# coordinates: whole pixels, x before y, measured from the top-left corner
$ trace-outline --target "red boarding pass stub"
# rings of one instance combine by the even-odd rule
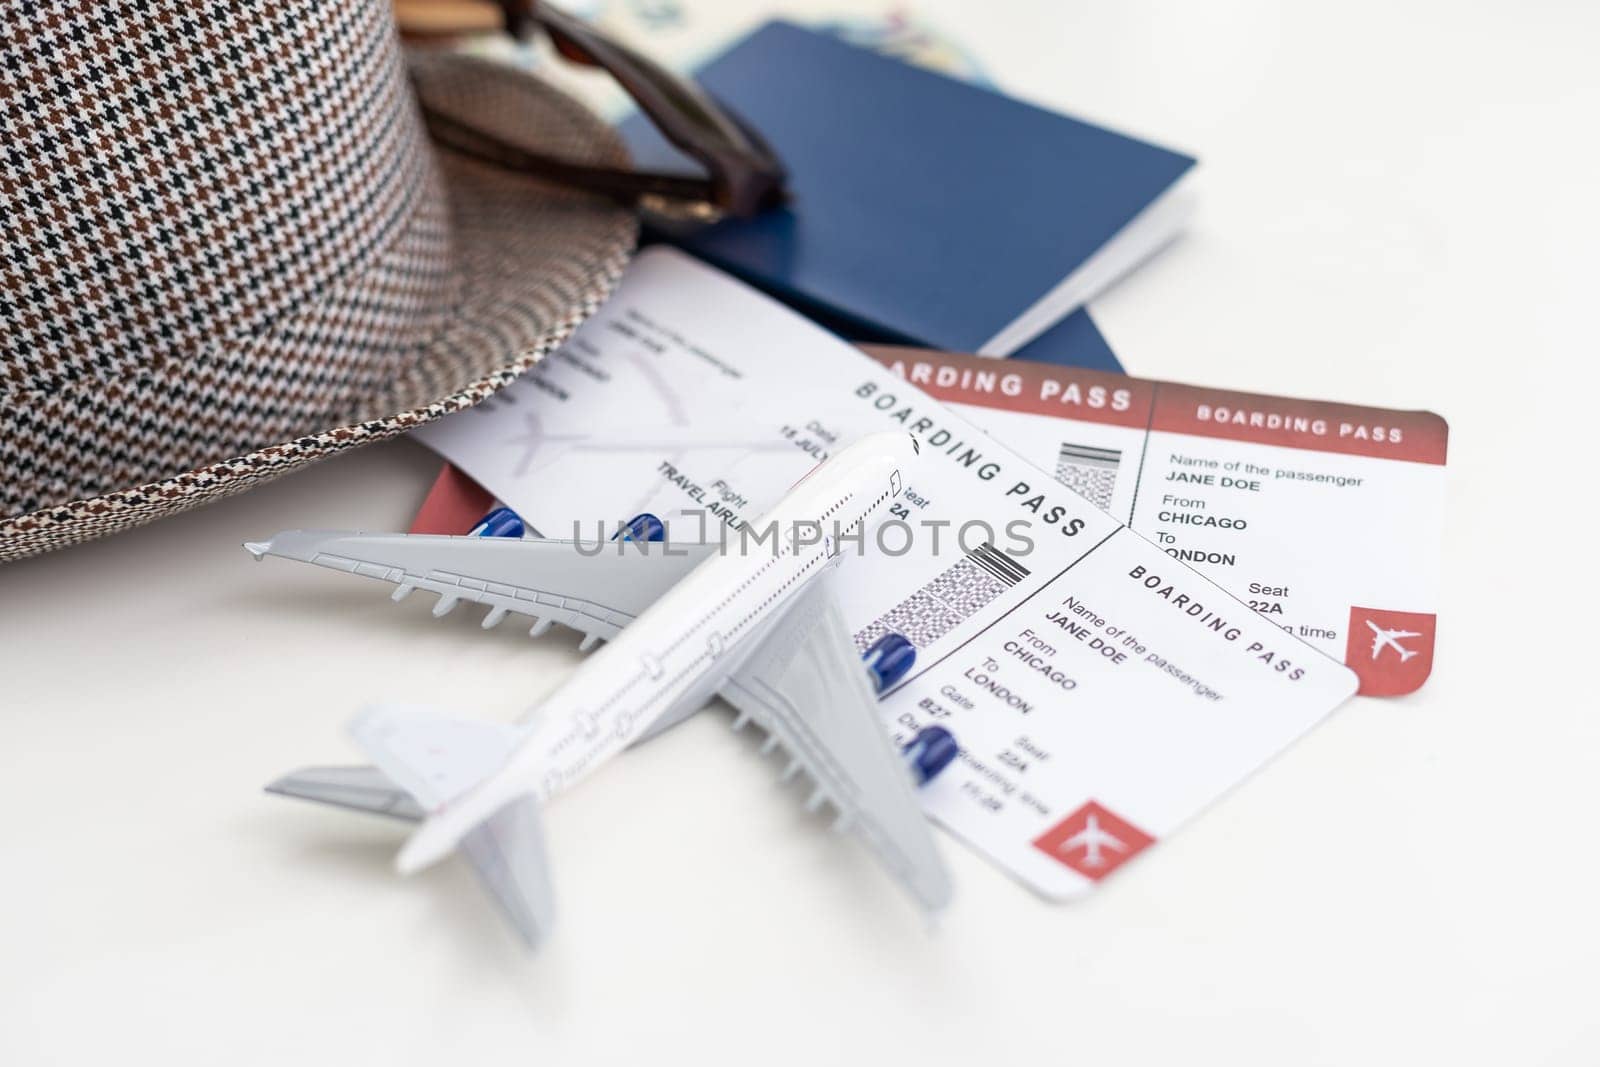
[[[1429,677],[1434,655],[1448,427],[1433,412],[1393,410],[1234,392],[1048,365],[891,347],[869,347],[875,360],[947,404],[1178,559],[1196,568],[1275,624],[1345,662],[1359,675],[1363,695],[1392,696],[1413,692]]]

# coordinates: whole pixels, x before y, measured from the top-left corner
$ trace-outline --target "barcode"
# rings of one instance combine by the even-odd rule
[[[984,543],[969,553],[967,558],[983,568],[1004,583],[1008,587],[1015,585],[1029,574],[1028,570],[988,543]]]
[[[1060,446],[1056,475],[1058,480],[1102,509],[1110,509],[1122,454],[1120,450],[1088,446],[1065,442]]]
[[[969,552],[934,579],[856,634],[853,639],[862,653],[887,632],[898,632],[919,649],[929,646],[1031,573],[1013,558],[986,542]]]

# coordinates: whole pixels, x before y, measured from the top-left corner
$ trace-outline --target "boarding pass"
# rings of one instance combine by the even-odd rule
[[[1348,664],[1360,676],[1362,694],[1390,696],[1412,692],[1426,680],[1433,664],[1445,485],[1447,425],[1438,415],[1234,392],[1062,367],[893,347],[868,347],[868,352],[891,371],[948,404],[1178,559],[1188,563],[1270,620]]]
[[[959,761],[921,792],[929,815],[1025,883],[1055,899],[1079,895],[1187,820],[1306,731],[1356,690],[1357,677],[1336,659],[1281,628],[951,409],[855,349],[739,282],[671,249],[655,248],[635,258],[614,296],[556,353],[489,404],[438,422],[418,435],[548,536],[594,539],[622,520],[646,511],[667,521],[674,539],[748,528],[814,465],[862,433],[898,427],[915,434],[923,455],[906,475],[893,517],[844,548],[843,611],[860,650],[892,630],[916,645],[916,666],[880,703],[885,725],[901,742],[933,722],[949,727],[963,747]]]

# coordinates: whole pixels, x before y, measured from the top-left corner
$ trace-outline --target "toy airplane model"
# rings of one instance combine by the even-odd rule
[[[520,725],[460,720],[422,709],[380,706],[357,718],[352,731],[376,768],[307,768],[270,785],[274,792],[423,822],[397,857],[402,873],[426,867],[459,846],[493,897],[529,945],[537,945],[552,924],[553,900],[540,826],[540,807],[625,747],[681,721],[719,694],[740,711],[736,727],[754,719],[792,758],[786,775],[804,768],[817,783],[808,807],[829,803],[918,902],[931,912],[947,904],[952,888],[914,794],[913,776],[881,725],[873,684],[838,609],[835,590],[839,544],[824,531],[856,532],[901,492],[901,471],[920,449],[904,432],[865,436],[811,472],[762,520],[781,534],[740,554],[641,538],[598,554],[573,542],[501,536],[454,537],[295,531],[244,546],[258,559],[270,554],[396,583],[395,600],[420,587],[438,594],[437,616],[464,600],[487,605],[486,628],[512,613],[534,617],[533,636],[559,621],[584,632],[586,644],[607,640]],[[925,732],[907,749],[914,769],[926,777],[954,758],[954,740]],[[882,683],[909,669],[909,657],[893,648],[868,663]]]

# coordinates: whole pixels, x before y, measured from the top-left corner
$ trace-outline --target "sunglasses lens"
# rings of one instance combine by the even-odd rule
[[[597,59],[577,41],[562,33],[552,30],[549,36],[557,51],[564,59],[584,66],[597,67],[601,65]]]
[[[429,117],[436,135],[466,154],[518,170],[641,201],[647,199],[691,207],[691,211],[748,216],[784,201],[785,167],[761,136],[691,82],[675,75],[594,28],[542,0],[499,0],[506,30],[520,38],[536,27],[544,31],[563,60],[609,72],[670,141],[701,165],[705,175],[659,172],[617,171],[564,161],[506,144],[503,138],[462,120]]]

